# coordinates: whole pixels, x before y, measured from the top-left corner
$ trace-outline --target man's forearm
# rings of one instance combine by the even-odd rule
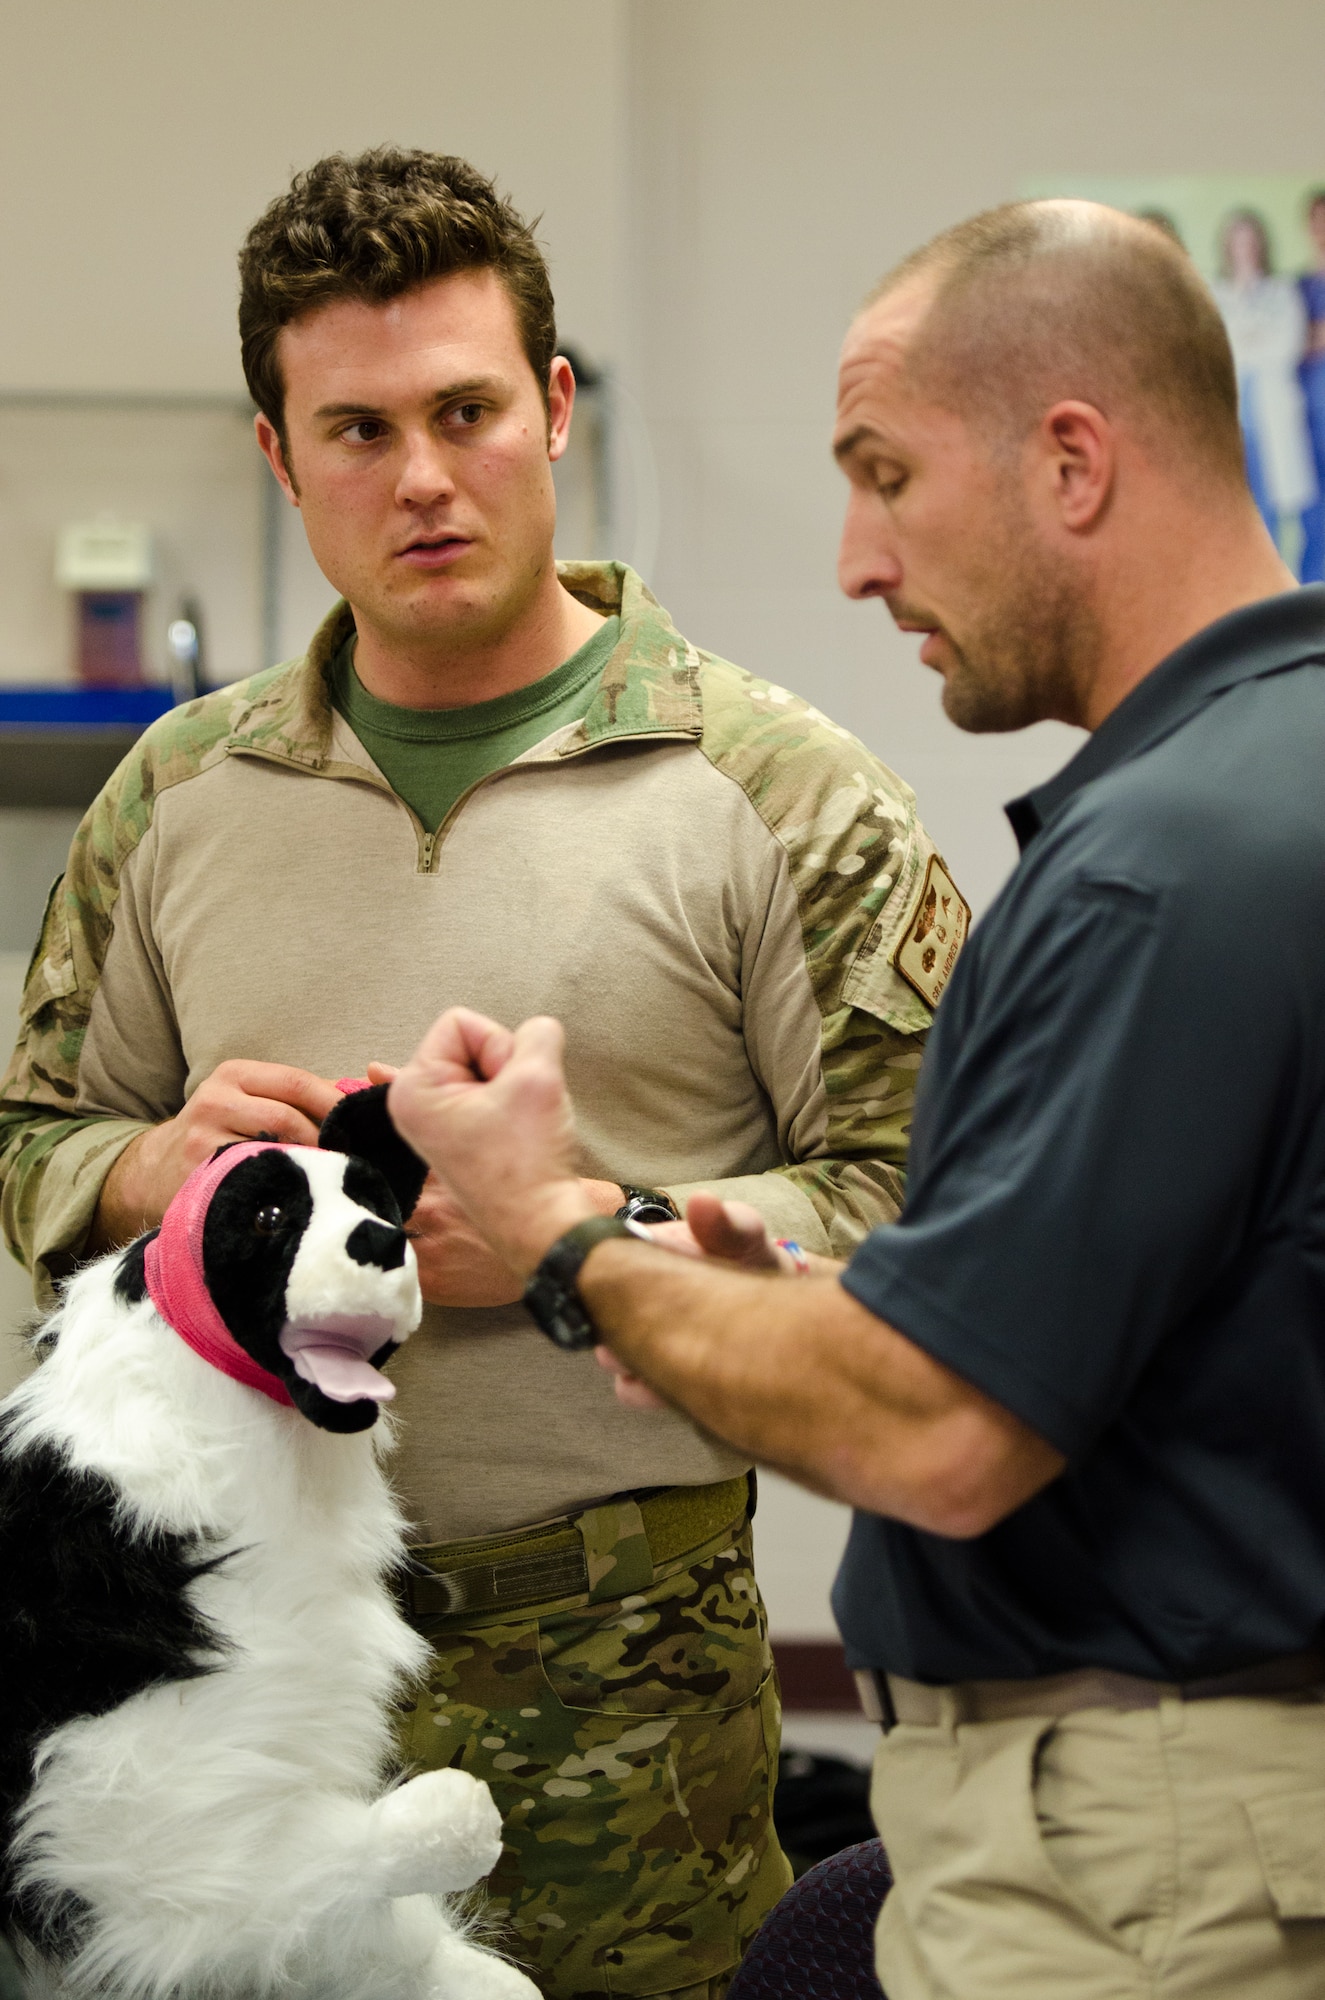
[[[149,1140],[150,1132],[143,1132],[126,1147],[112,1165],[102,1185],[85,1244],[87,1256],[98,1256],[110,1249],[132,1241],[145,1230],[159,1224],[164,1208],[152,1202],[150,1189],[143,1177],[140,1164],[145,1140]]]
[[[608,1241],[590,1253],[578,1286],[597,1327],[621,1360],[707,1429],[758,1459],[835,1498],[945,1535],[980,1533],[1061,1469],[1061,1457],[1023,1425],[854,1300],[832,1276],[789,1279],[732,1273],[632,1244]]]

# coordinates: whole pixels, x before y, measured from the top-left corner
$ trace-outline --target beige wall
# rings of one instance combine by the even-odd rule
[[[850,606],[834,592],[833,563],[842,492],[826,451],[836,350],[853,307],[880,272],[940,226],[1016,193],[1026,177],[1050,172],[1277,171],[1325,174],[1325,9],[1309,0],[1119,0],[907,0],[836,0],[811,8],[780,0],[668,0],[631,9],[634,367],[659,457],[663,530],[655,580],[662,597],[694,637],[803,691],[868,740],[918,788],[924,812],[973,901],[985,904],[1014,855],[998,804],[1060,763],[1072,737],[1052,725],[1005,740],[961,738],[939,715],[935,678],[914,664],[916,643],[893,634],[879,605]]]
[[[298,164],[387,140],[462,153],[496,176],[528,211],[542,211],[566,327],[601,352],[613,341],[616,307],[614,256],[621,221],[614,162],[622,110],[617,0],[406,0],[389,7],[353,0],[43,0],[41,7],[8,7],[0,44],[7,89],[0,131],[0,260],[8,300],[0,329],[0,386],[242,391],[234,331],[235,251],[246,228]]]
[[[5,9],[0,41],[6,91],[0,130],[0,262],[7,300],[0,318],[0,389],[243,393],[235,332],[235,253],[246,228],[299,164],[386,140],[462,153],[496,176],[527,213],[542,215],[565,334],[597,361],[618,345],[623,31],[622,0],[481,0],[407,0],[391,8],[344,0],[48,0],[42,7]],[[133,504],[145,479],[158,491],[192,477],[183,463],[162,479],[149,451],[118,447],[115,476],[61,477],[57,499],[70,516],[109,510],[153,520],[165,570],[149,606],[152,656],[178,607],[169,572],[204,600],[219,670],[247,672],[260,665],[254,619],[237,608],[256,588],[256,545],[230,558],[231,590],[217,590],[216,569],[228,558],[188,533],[191,485],[183,509]],[[4,452],[0,414],[0,529],[37,566],[0,638],[0,680],[64,674],[69,640],[49,575],[54,513],[28,482],[15,493],[15,452]],[[330,597],[286,523],[277,655],[297,651]],[[252,656],[238,665],[225,635],[233,625]]]
[[[7,101],[0,129],[0,267],[6,272],[0,387],[233,389],[239,385],[233,330],[233,251],[244,227],[298,162],[386,138],[468,153],[544,219],[565,334],[615,366],[643,412],[660,482],[655,587],[693,638],[810,695],[902,770],[973,901],[985,904],[1013,857],[998,803],[1055,767],[1072,739],[1052,727],[1007,740],[961,738],[940,717],[935,684],[877,607],[846,605],[832,579],[841,490],[826,449],[836,348],[854,304],[878,272],[933,230],[1047,172],[1325,172],[1325,8],[1310,0],[942,0],[600,0],[406,0],[390,9],[355,0],[115,0],[47,0],[41,8],[9,8],[2,38]],[[827,1629],[825,1578],[843,1517],[770,1490],[762,1546],[780,1629],[805,1634]]]

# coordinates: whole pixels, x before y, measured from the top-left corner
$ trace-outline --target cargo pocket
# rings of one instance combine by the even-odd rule
[[[540,1646],[544,1676],[563,1706],[603,1714],[650,1716],[721,1712],[753,1702],[772,1669],[765,1612],[756,1590],[747,1527],[741,1535],[674,1576],[601,1607],[546,1617],[540,1621]]]
[[[1282,1922],[1325,1919],[1325,1791],[1296,1792],[1244,1803],[1260,1863],[1274,1911]]]
[[[56,878],[49,889],[37,941],[26,968],[19,1012],[26,1023],[52,1001],[66,998],[77,990],[78,984],[64,888],[66,878],[62,875]]]
[[[25,1101],[61,1112],[72,1112],[77,1096],[78,1059],[87,1017],[87,996],[80,991],[64,889],[64,877],[59,877],[48,894],[41,930],[26,972],[19,1002],[19,1037],[6,1087],[10,1101]]]
[[[1039,1738],[1033,1762],[1033,1803],[1043,1857],[1059,1884],[1064,1908],[1140,1964],[1152,1966],[1162,1962],[1171,1929],[1177,1859],[1170,1792],[1156,1711],[1100,1710],[1077,1711],[1052,1724]]]
[[[777,1698],[763,1607],[755,1589],[747,1529],[733,1540],[712,1545],[678,1574],[591,1612],[558,1613],[540,1620],[539,1641],[547,1698],[554,1701],[565,1752],[542,1787],[571,1822],[592,1887],[578,1911],[585,1989],[632,1997],[655,1994],[716,1978],[736,1964],[742,1946],[791,1879],[772,1833],[771,1805],[776,1763]]]

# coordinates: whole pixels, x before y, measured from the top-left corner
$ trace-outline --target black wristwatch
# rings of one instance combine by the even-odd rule
[[[623,1221],[634,1221],[646,1225],[680,1220],[679,1211],[668,1195],[659,1190],[643,1188],[623,1184],[624,1204],[614,1213]]]
[[[534,1272],[523,1293],[523,1303],[540,1329],[558,1346],[569,1351],[582,1351],[598,1344],[599,1336],[575,1286],[579,1271],[590,1250],[601,1241],[614,1236],[630,1237],[635,1233],[628,1221],[616,1216],[593,1216],[575,1225],[554,1242]]]

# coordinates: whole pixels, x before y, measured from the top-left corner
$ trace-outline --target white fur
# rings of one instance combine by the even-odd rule
[[[401,1341],[418,1325],[422,1307],[415,1260],[411,1250],[398,1268],[386,1272],[374,1265],[356,1263],[346,1252],[347,1237],[366,1214],[343,1190],[346,1156],[313,1148],[287,1148],[305,1172],[314,1196],[313,1212],[302,1237],[288,1279],[286,1293],[287,1318],[300,1325],[313,1325],[323,1320],[359,1314],[379,1316],[392,1322],[392,1337]]]
[[[8,1402],[18,1444],[44,1439],[115,1484],[127,1524],[205,1538],[229,1559],[191,1592],[229,1649],[215,1672],[138,1694],[105,1716],[74,1719],[45,1738],[15,1845],[26,1881],[49,1891],[72,1890],[94,1914],[84,1943],[67,1965],[34,1967],[38,1995],[113,1995],[119,2000],[488,2000],[537,2000],[528,1979],[465,1937],[463,1924],[437,1899],[485,1876],[500,1852],[500,1822],[486,1787],[456,1770],[420,1776],[383,1795],[381,1774],[390,1756],[389,1704],[424,1665],[428,1648],[398,1614],[381,1578],[400,1553],[402,1523],[379,1466],[388,1424],[350,1436],[331,1434],[211,1368],[163,1323],[149,1301],[127,1308],[111,1295],[118,1255],[85,1269],[68,1289],[55,1350]]]

